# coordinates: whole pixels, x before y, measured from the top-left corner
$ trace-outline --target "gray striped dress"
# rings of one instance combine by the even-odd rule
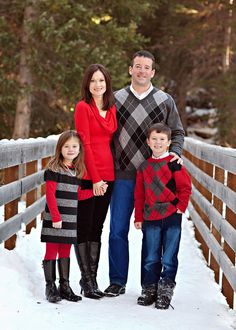
[[[62,229],[57,229],[52,227],[52,220],[47,203],[46,202],[45,210],[43,216],[41,236],[41,241],[44,242],[59,243],[72,244],[77,243],[77,217],[78,195],[78,188],[80,181],[77,177],[73,176],[68,172],[62,169],[58,172],[54,172],[50,170],[46,170],[44,176],[45,182],[47,180],[56,182],[56,194],[55,192],[56,201],[61,218],[62,222]]]

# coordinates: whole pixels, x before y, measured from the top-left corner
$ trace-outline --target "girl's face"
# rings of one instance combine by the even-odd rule
[[[93,98],[97,98],[103,96],[103,95],[106,91],[106,83],[105,78],[102,72],[98,70],[99,71],[94,72],[94,73],[91,79],[89,86],[89,90]]]
[[[72,137],[68,139],[62,147],[61,152],[62,155],[64,159],[63,162],[68,165],[71,165],[73,160],[79,155],[80,150],[80,146],[78,138],[74,137]]]

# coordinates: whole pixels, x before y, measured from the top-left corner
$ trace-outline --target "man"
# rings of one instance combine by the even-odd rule
[[[105,291],[105,295],[113,297],[125,293],[125,286],[127,281],[129,257],[128,244],[128,235],[130,223],[130,219],[134,206],[134,192],[136,172],[140,165],[150,154],[147,144],[145,143],[147,130],[152,124],[162,122],[168,125],[172,131],[170,152],[173,156],[172,161],[176,159],[181,162],[180,156],[182,151],[184,139],[184,130],[174,101],[170,95],[156,88],[152,85],[151,80],[155,74],[155,58],[149,51],[141,50],[134,54],[129,70],[131,78],[131,85],[120,90],[115,93],[117,111],[118,129],[114,137],[114,156],[116,177],[111,202],[111,213],[109,243],[109,269],[110,285]]]

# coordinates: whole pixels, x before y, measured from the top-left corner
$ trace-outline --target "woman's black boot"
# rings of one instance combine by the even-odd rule
[[[56,278],[56,260],[43,260],[43,265],[44,273],[46,284],[46,288],[45,292],[46,298],[49,302],[54,303],[61,301],[61,297],[60,296],[57,288],[55,284]]]
[[[62,258],[58,259],[59,282],[59,286],[58,289],[60,297],[69,301],[77,302],[80,300],[82,300],[82,297],[75,294],[71,288],[69,284],[70,263],[70,258]]]
[[[89,245],[90,260],[91,274],[93,283],[94,291],[96,294],[102,298],[105,294],[99,289],[97,282],[97,273],[100,256],[101,247],[101,243],[99,242],[89,242],[88,241]]]
[[[89,249],[88,242],[84,242],[82,243],[76,244],[74,245],[77,261],[80,269],[81,275],[80,285],[81,287],[81,292],[85,297],[93,299],[100,299],[100,297],[94,290],[94,289],[91,272],[90,262]]]

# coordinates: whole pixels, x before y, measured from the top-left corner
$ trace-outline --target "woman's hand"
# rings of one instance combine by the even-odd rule
[[[96,196],[103,196],[105,193],[108,187],[108,184],[104,181],[102,180],[98,182],[93,184],[93,194]]]
[[[58,222],[53,222],[52,225],[53,228],[60,229],[62,228],[62,221],[56,221]]]

